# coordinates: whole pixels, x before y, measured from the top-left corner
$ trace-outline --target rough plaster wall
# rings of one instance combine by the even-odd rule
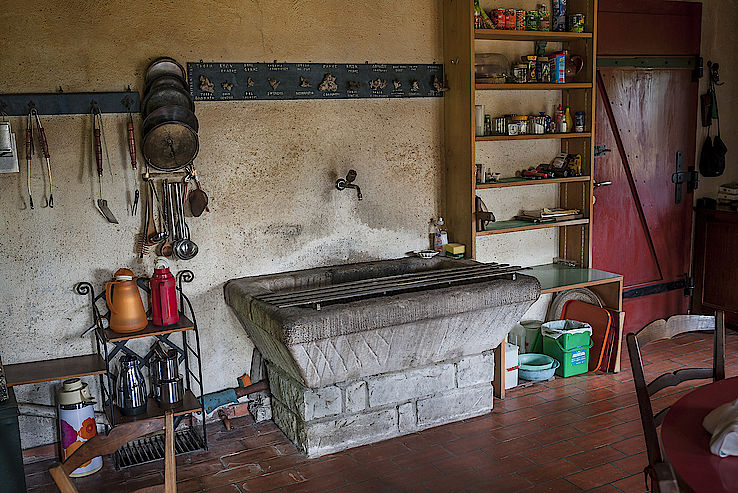
[[[439,215],[442,183],[442,100],[436,99],[405,100],[197,103],[196,112],[200,122],[201,151],[196,163],[211,201],[211,213],[188,221],[201,253],[191,262],[175,262],[174,269],[191,268],[197,277],[187,290],[197,311],[203,349],[206,392],[236,385],[235,377],[249,370],[252,344],[223,301],[222,284],[230,278],[366,259],[400,257],[408,250],[426,247],[429,218]],[[5,1],[3,27],[0,31],[0,87],[2,92],[52,92],[60,85],[67,91],[122,90],[128,85],[141,89],[143,72],[152,57],[167,55],[185,61],[279,61],[425,63],[442,62],[439,2],[432,0],[345,2],[337,0],[200,2],[131,0],[127,2],[55,1],[25,1],[20,9]],[[25,172],[0,176],[0,246],[5,254],[0,285],[1,354],[7,363],[91,353],[92,337],[78,337],[91,323],[86,299],[73,293],[74,283],[89,279],[99,288],[119,266],[130,266],[139,275],[151,275],[153,256],[139,265],[132,250],[140,219],[126,216],[125,193],[130,181],[124,136],[125,116],[103,116],[114,173],[105,172],[105,193],[120,225],[107,224],[95,209],[96,176],[90,150],[90,117],[70,116],[44,117],[53,160],[55,209],[24,210]],[[55,440],[51,421],[40,426],[29,417],[24,422],[24,448]],[[356,169],[365,199],[359,203],[352,191],[337,192],[333,183],[350,168]],[[18,388],[20,401],[52,403],[54,384]],[[41,160],[33,160],[35,203],[42,202]],[[20,143],[26,118],[11,118]]]
[[[738,0],[702,0],[702,53],[705,63],[705,75],[700,83],[700,95],[707,90],[708,82],[706,62],[710,60],[720,63],[720,78],[727,83],[717,89],[721,128],[721,137],[729,150],[726,156],[726,170],[723,176],[712,178],[700,177],[699,187],[695,194],[695,198],[704,197],[716,198],[718,188],[721,184],[738,181],[738,107],[738,57],[736,57],[735,47],[738,42],[738,32],[735,27],[738,22]],[[702,145],[707,134],[701,125],[700,117],[698,113],[696,163],[698,163]],[[714,125],[713,135],[716,130]]]

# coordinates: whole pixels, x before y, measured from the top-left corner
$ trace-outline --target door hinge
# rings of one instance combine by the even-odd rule
[[[680,205],[682,198],[682,184],[687,183],[687,192],[690,193],[698,188],[698,173],[693,166],[688,167],[687,170],[682,170],[683,162],[683,155],[681,151],[677,151],[676,160],[676,172],[672,175],[671,180],[675,185],[675,203]]]
[[[612,151],[605,145],[596,145],[594,148],[594,156],[597,157],[601,156]]]

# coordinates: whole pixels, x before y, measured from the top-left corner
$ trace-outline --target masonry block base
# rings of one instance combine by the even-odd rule
[[[271,392],[271,410],[274,421],[297,447],[309,457],[316,457],[488,413],[493,408],[493,393],[492,384],[494,364],[492,351],[407,370],[370,376],[313,389],[304,386],[267,361],[267,371]]]

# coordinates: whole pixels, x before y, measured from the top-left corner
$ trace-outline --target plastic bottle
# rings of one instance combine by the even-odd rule
[[[570,110],[570,108],[567,104],[565,115],[566,127],[567,127],[566,132],[570,132],[574,129],[574,125]]]
[[[442,252],[446,244],[448,244],[448,234],[442,217],[439,217],[438,221],[436,224],[436,229],[437,229],[434,240],[434,250],[438,252]]]
[[[561,104],[559,104],[555,112],[554,122],[555,121],[556,130],[561,133],[566,133],[567,131],[566,126],[566,122],[563,109]]]

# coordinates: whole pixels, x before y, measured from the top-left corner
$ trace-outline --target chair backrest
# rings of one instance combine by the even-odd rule
[[[649,463],[649,471],[654,481],[658,480],[657,475],[662,475],[667,468],[662,465],[664,462],[658,440],[657,428],[663,421],[668,407],[654,415],[651,403],[651,396],[663,389],[691,380],[704,379],[720,380],[725,378],[724,360],[725,344],[724,312],[717,312],[715,316],[683,315],[673,316],[666,320],[662,319],[654,321],[635,333],[628,334],[626,337],[636,392],[646,444]],[[640,348],[653,341],[670,338],[680,334],[694,331],[714,331],[713,363],[712,368],[684,368],[659,376],[649,383],[646,383]]]

